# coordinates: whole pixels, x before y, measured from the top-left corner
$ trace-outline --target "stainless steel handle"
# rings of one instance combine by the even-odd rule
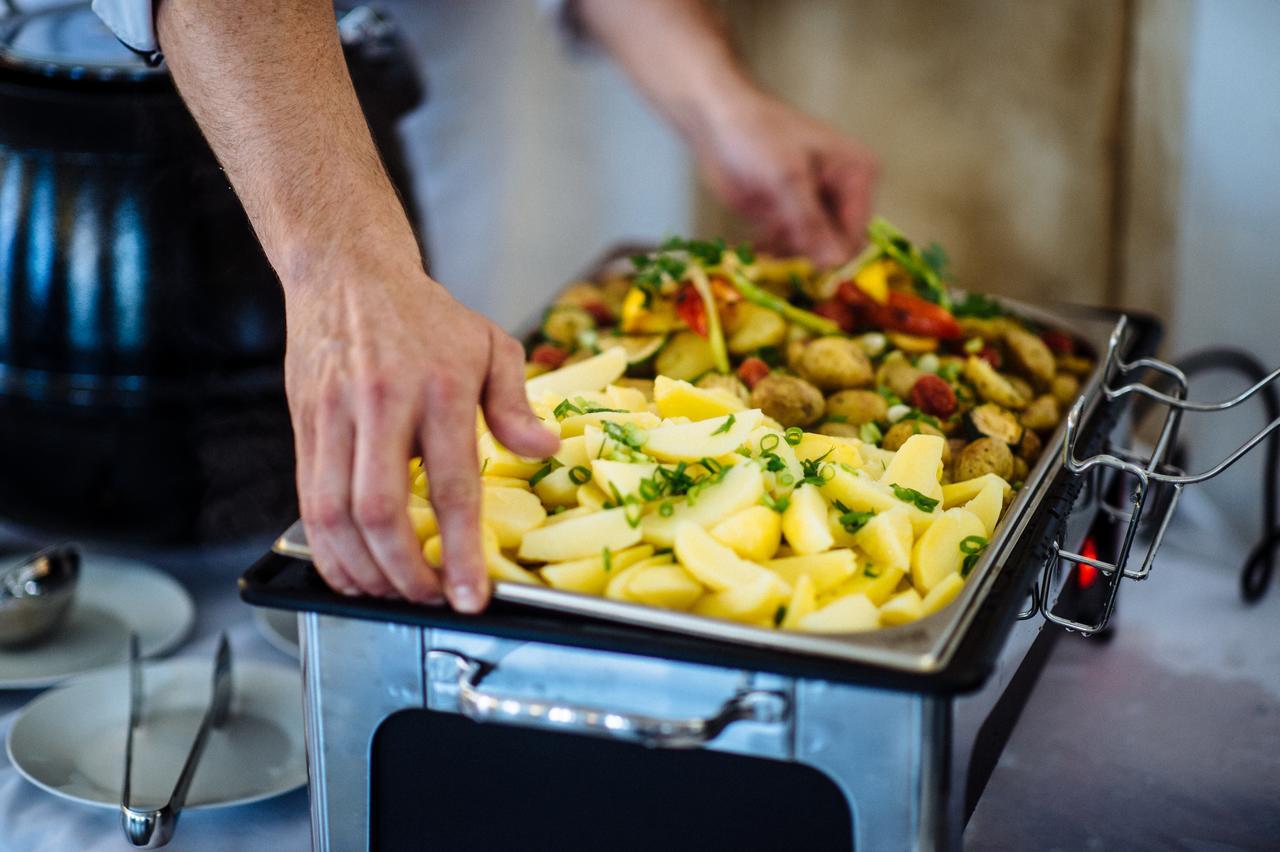
[[[483,679],[496,668],[452,651],[435,650],[428,652],[427,667],[431,677],[439,679],[449,675],[451,688],[456,689],[457,710],[477,722],[496,722],[520,726],[602,737],[660,748],[696,748],[711,742],[732,723],[739,721],[778,723],[787,720],[790,705],[783,694],[764,690],[745,690],[734,693],[712,716],[677,719],[664,718],[540,698],[510,695],[487,691],[481,687]]]
[[[1062,465],[1074,475],[1110,470],[1126,488],[1127,505],[1103,505],[1104,511],[1125,524],[1122,541],[1114,561],[1099,560],[1062,548],[1055,542],[1044,565],[1039,590],[1039,611],[1048,621],[1087,635],[1103,629],[1111,616],[1121,579],[1142,580],[1150,575],[1154,559],[1166,533],[1183,487],[1215,478],[1280,427],[1280,417],[1270,423],[1216,465],[1192,476],[1169,464],[1183,411],[1214,412],[1229,410],[1247,401],[1280,376],[1279,368],[1234,398],[1212,403],[1187,401],[1188,378],[1177,366],[1149,357],[1125,362],[1122,353],[1127,335],[1127,322],[1122,318],[1110,338],[1101,382],[1092,393],[1079,398],[1067,415]],[[1086,409],[1115,402],[1129,396],[1141,396],[1167,408],[1156,444],[1149,453],[1111,447],[1105,452],[1081,459],[1077,454]],[[1065,618],[1053,612],[1057,598],[1051,581],[1060,559],[1072,564],[1092,566],[1111,581],[1100,618],[1088,623]],[[1154,522],[1157,529],[1138,568],[1129,567],[1133,545],[1144,513],[1159,488],[1170,492]],[[1175,392],[1165,393],[1125,376],[1152,371],[1173,381]]]

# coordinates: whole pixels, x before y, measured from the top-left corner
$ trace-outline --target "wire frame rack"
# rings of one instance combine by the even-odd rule
[[[1123,532],[1113,561],[1065,549],[1060,538],[1052,543],[1030,608],[1019,615],[1030,618],[1037,611],[1049,622],[1088,636],[1104,629],[1113,614],[1118,590],[1124,580],[1142,580],[1150,576],[1156,554],[1169,528],[1183,487],[1207,481],[1222,473],[1280,427],[1280,417],[1270,422],[1217,464],[1201,472],[1190,475],[1170,463],[1183,412],[1224,412],[1243,404],[1280,377],[1278,368],[1237,396],[1218,402],[1206,403],[1187,400],[1188,380],[1182,369],[1153,357],[1125,361],[1121,354],[1127,323],[1121,321],[1110,336],[1102,379],[1095,393],[1080,397],[1067,415],[1062,463],[1070,474],[1086,478],[1087,490],[1099,496],[1099,511],[1120,525]],[[1149,451],[1108,443],[1102,452],[1082,459],[1078,454],[1083,435],[1082,422],[1095,405],[1109,406],[1124,402],[1130,397],[1141,397],[1164,409],[1157,439]],[[1091,566],[1108,580],[1106,595],[1094,619],[1084,620],[1066,616],[1056,610],[1062,584],[1057,579],[1064,566]],[[1141,527],[1155,529],[1139,560],[1133,550]],[[1169,389],[1161,390],[1146,381],[1154,377]]]

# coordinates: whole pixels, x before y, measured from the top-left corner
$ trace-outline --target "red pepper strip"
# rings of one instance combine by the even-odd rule
[[[705,338],[709,333],[707,313],[703,299],[692,283],[685,283],[677,293],[675,310],[678,318],[697,334]]]
[[[749,357],[740,364],[737,372],[740,379],[751,389],[762,379],[770,373],[770,368],[763,360],[757,357]]]
[[[942,339],[958,339],[963,336],[963,332],[953,315],[947,310],[932,302],[902,291],[889,290],[887,305],[875,302],[852,281],[841,283],[836,297],[852,308],[857,318],[869,326],[888,331],[896,331],[918,336]]]

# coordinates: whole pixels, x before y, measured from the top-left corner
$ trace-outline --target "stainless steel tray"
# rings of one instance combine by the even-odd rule
[[[770,630],[728,621],[537,586],[497,581],[493,593],[498,600],[734,643],[887,667],[906,672],[930,674],[946,667],[1024,531],[1032,521],[1063,463],[1066,419],[1045,443],[1041,456],[996,529],[993,538],[955,602],[938,613],[911,624],[859,633],[841,634],[813,634]],[[1121,350],[1128,347],[1130,332],[1123,319],[1100,318],[1096,312],[1072,307],[1046,308],[1004,298],[1002,302],[1029,319],[1070,332],[1090,345],[1098,362],[1081,389],[1081,399],[1087,400],[1081,423],[1087,421],[1098,399],[1111,335],[1119,334]],[[279,554],[309,560],[311,555],[300,520],[278,538],[272,549]]]

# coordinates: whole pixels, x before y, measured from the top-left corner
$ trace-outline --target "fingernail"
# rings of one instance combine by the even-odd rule
[[[479,589],[471,585],[457,585],[452,588],[451,600],[455,609],[461,612],[472,614],[479,612],[483,606],[483,598]]]
[[[348,586],[349,587],[344,587],[339,590],[342,594],[346,596],[353,597],[357,596],[361,593],[357,588]]]

